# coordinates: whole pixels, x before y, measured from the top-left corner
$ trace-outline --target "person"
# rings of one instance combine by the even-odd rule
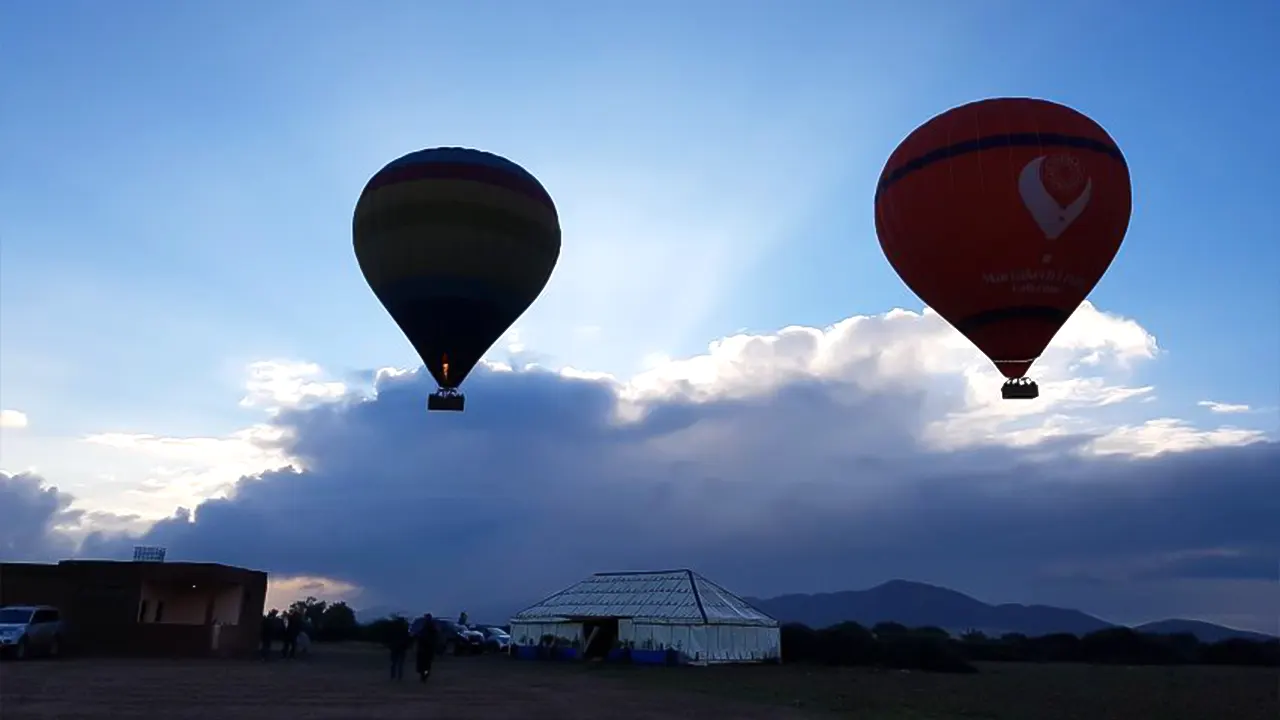
[[[304,658],[309,657],[311,642],[309,629],[309,623],[304,621],[301,625],[300,630],[295,642],[296,654]]]
[[[260,651],[262,660],[268,660],[270,656],[274,639],[278,614],[277,610],[271,609],[263,619],[260,628]]]
[[[284,639],[281,654],[282,658],[292,658],[295,656],[297,647],[297,639],[301,631],[301,618],[299,614],[295,612],[289,612],[285,618],[287,624],[284,629]]]
[[[391,627],[388,643],[390,654],[390,672],[392,680],[402,680],[405,658],[406,654],[414,639],[410,632],[408,624],[402,619],[398,619]]]
[[[430,674],[438,640],[438,628],[431,614],[427,613],[422,616],[420,630],[416,637],[415,669],[422,683],[426,682]]]

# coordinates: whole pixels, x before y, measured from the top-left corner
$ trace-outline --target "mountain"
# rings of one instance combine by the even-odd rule
[[[1188,633],[1194,635],[1203,642],[1218,642],[1230,639],[1241,639],[1253,641],[1269,641],[1277,638],[1266,634],[1226,627],[1202,621],[1181,619],[1169,619],[1136,626],[1134,629],[1141,632],[1159,634],[1177,634]]]
[[[782,622],[797,622],[817,628],[852,620],[868,627],[880,622],[896,622],[910,627],[929,626],[940,627],[954,633],[976,630],[992,635],[1019,633],[1032,637],[1062,632],[1081,635],[1115,626],[1114,624],[1079,611],[1049,606],[1012,604],[990,605],[959,592],[938,586],[902,580],[894,580],[867,590],[817,594],[794,594],[765,599],[747,598],[748,602]],[[1247,637],[1266,640],[1268,636],[1236,630],[1198,621],[1169,620],[1137,627],[1144,632],[1190,632],[1206,643],[1230,637]]]
[[[1012,604],[992,606],[956,591],[933,585],[902,580],[894,580],[867,590],[805,595],[788,595],[767,599],[750,599],[753,605],[783,622],[799,622],[812,627],[823,627],[846,621],[854,621],[869,627],[879,622],[896,622],[912,627],[935,626],[954,632],[979,630],[988,634],[1020,633],[1032,636],[1063,632],[1083,634],[1110,627],[1110,623],[1078,611],[1044,606],[1028,606]]]

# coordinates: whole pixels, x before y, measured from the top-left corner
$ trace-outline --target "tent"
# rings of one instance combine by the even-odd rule
[[[695,664],[777,661],[780,657],[779,623],[720,586],[688,569],[651,572],[599,573],[553,595],[511,617],[511,634],[516,654],[527,657],[536,655],[539,646],[553,639],[559,654],[574,657],[610,657],[628,654],[633,662],[679,662]]]

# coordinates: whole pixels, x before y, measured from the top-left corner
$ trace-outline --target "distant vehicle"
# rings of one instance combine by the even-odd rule
[[[0,652],[20,660],[26,659],[36,654],[58,656],[61,651],[62,633],[63,629],[59,610],[51,606],[7,606],[0,608]]]
[[[452,620],[436,618],[440,648],[445,655],[481,654],[484,649],[485,635],[480,632],[466,627]]]
[[[504,653],[509,652],[511,641],[511,637],[506,631],[499,627],[493,626],[482,626],[477,628],[484,636],[484,647],[487,651]]]

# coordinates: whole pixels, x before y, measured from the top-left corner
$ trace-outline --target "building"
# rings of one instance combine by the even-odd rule
[[[559,652],[571,657],[615,657],[627,653],[633,663],[666,663],[678,658],[679,663],[700,664],[778,661],[780,657],[779,623],[722,587],[687,569],[657,572],[601,573],[590,577],[516,614],[511,620],[511,634],[518,656],[529,657],[538,655],[540,646],[553,637]]]
[[[258,644],[267,586],[267,573],[212,563],[125,562],[111,561],[67,560],[56,564],[0,563],[0,605],[43,604],[58,607],[64,624],[64,646],[74,652],[92,654],[206,656],[234,655],[253,651]]]

